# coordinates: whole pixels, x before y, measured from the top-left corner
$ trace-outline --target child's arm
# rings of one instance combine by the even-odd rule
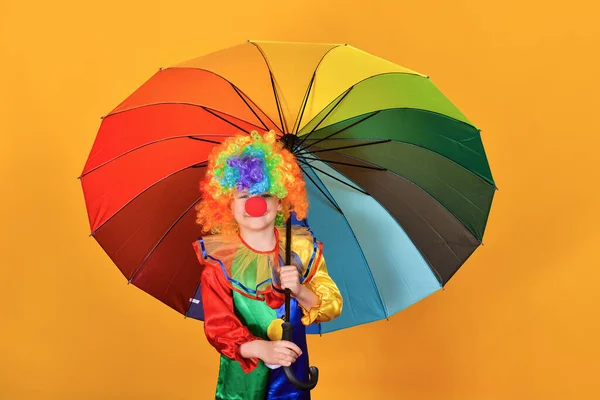
[[[267,341],[253,335],[239,320],[233,310],[233,302],[231,290],[225,282],[222,273],[212,265],[207,265],[202,273],[201,284],[202,299],[205,317],[204,321],[205,333],[209,342],[220,353],[239,362],[244,373],[250,373],[258,364],[258,358],[268,364],[289,366],[303,353],[295,343],[281,340],[275,341]]]
[[[321,257],[317,270],[311,279],[304,282],[303,286],[315,294],[318,299],[317,303],[311,307],[303,307],[304,315],[302,319],[302,323],[307,326],[314,323],[317,324],[323,322],[329,321],[337,317],[341,314],[343,304],[343,300],[340,292],[337,286],[328,273],[325,261],[323,257]]]
[[[318,260],[318,264],[314,273],[301,285],[299,281],[299,273],[295,266],[290,266],[282,267],[280,271],[281,288],[289,288],[294,296],[302,307],[304,315],[302,319],[303,324],[307,326],[314,323],[319,323],[328,321],[338,317],[341,313],[343,302],[341,294],[337,286],[328,273],[324,259],[321,254]]]
[[[222,273],[211,265],[206,264],[201,277],[201,289],[204,314],[204,329],[208,341],[218,352],[230,358],[238,361],[246,374],[258,366],[258,357],[244,357],[240,351],[240,346],[245,343],[261,339],[253,335],[246,326],[244,326],[234,313],[233,300],[231,289],[223,281]]]

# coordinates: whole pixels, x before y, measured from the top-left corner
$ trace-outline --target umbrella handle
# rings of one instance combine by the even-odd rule
[[[295,387],[301,390],[312,390],[316,385],[318,381],[318,369],[313,366],[309,367],[309,382],[301,382],[295,375],[291,367],[284,367],[284,372],[289,382]],[[291,293],[290,289],[285,289],[285,311],[284,322],[282,325],[282,339],[291,342],[292,340],[293,325],[289,320],[291,315],[290,311]],[[287,221],[286,228],[286,250],[285,259],[286,265],[291,265],[291,251],[292,229],[292,221],[290,216]]]
[[[312,365],[309,369],[309,382],[304,382],[300,381],[295,375],[291,367],[284,366],[284,372],[289,382],[295,387],[301,390],[311,390],[317,385],[318,379],[318,368]],[[282,325],[283,330],[282,337],[283,340],[291,341],[292,337],[293,326],[291,322],[286,321]]]

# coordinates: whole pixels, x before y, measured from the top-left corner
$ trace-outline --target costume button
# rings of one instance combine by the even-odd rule
[[[272,321],[268,327],[267,331],[267,335],[271,341],[282,340],[282,334],[283,332],[282,325],[284,321],[281,319],[276,319]]]

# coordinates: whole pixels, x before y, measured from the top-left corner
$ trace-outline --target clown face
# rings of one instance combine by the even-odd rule
[[[273,223],[283,226],[288,214],[292,209],[297,218],[303,219],[307,216],[308,206],[305,184],[301,170],[293,154],[283,148],[274,131],[270,131],[262,135],[254,131],[250,135],[242,134],[228,138],[211,152],[205,178],[201,184],[202,200],[196,207],[197,213],[196,223],[202,225],[203,231],[218,234],[232,234],[246,230],[266,229]],[[268,202],[268,206],[263,202],[262,207],[256,207],[251,204],[263,199]],[[249,205],[251,212],[246,211],[246,201],[253,198]],[[267,210],[256,213],[251,210]],[[274,197],[265,196],[267,193]]]
[[[274,196],[265,193],[253,196],[248,194],[248,190],[244,190],[235,192],[231,205],[231,209],[234,217],[239,226],[241,231],[261,231],[273,229],[278,211],[282,210],[281,200]],[[266,205],[266,210],[261,214],[247,208],[247,201],[254,197],[256,197],[265,201]],[[258,199],[253,201],[258,201]]]

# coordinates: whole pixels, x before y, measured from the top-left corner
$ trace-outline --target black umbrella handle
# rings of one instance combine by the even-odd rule
[[[301,390],[312,390],[316,385],[318,381],[318,369],[313,366],[309,367],[309,381],[307,382],[300,381],[295,375],[291,367],[284,366],[284,373],[291,384],[295,387]],[[283,330],[282,335],[282,339],[291,342],[292,340],[293,325],[290,321],[290,311],[291,291],[287,288],[285,291],[286,300],[285,298],[285,311],[284,322],[282,325]],[[291,265],[291,236],[292,226],[291,217],[287,220],[286,233],[286,258],[285,256],[286,265]]]

